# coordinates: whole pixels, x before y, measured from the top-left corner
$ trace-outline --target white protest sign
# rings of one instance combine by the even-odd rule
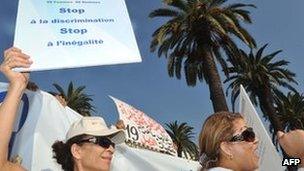
[[[151,118],[141,111],[136,109],[130,105],[115,98],[111,97],[114,101],[116,105],[119,115],[120,119],[123,120],[126,127],[126,138],[127,142],[130,142],[144,148],[150,149],[156,151],[167,153],[174,155],[177,155],[176,151],[173,146],[173,142],[169,135],[163,127]]]
[[[240,97],[239,101],[240,113],[245,117],[247,124],[248,125],[253,128],[256,133],[258,138],[259,138],[259,145],[258,150],[260,157],[260,165],[259,170],[264,171],[271,170],[280,171],[284,171],[285,169],[286,168],[282,166],[282,159],[276,150],[274,145],[273,145],[272,141],[267,132],[260,118],[257,113],[246,92],[242,85],[241,87],[240,85]]]
[[[31,56],[34,63],[29,70],[33,71],[66,68],[92,66],[124,63],[141,62],[141,58],[128,14],[127,8],[124,0],[19,0],[19,4],[16,24],[14,46],[23,50],[23,52]]]

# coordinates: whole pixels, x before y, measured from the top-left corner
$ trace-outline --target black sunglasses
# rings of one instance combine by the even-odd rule
[[[255,134],[252,128],[250,127],[249,127],[246,129],[240,134],[233,136],[230,140],[230,142],[236,142],[240,141],[253,142],[255,141]]]
[[[109,148],[111,145],[114,149],[115,147],[115,143],[112,142],[109,138],[105,137],[92,137],[87,139],[81,140],[77,143],[92,143],[100,146],[104,148]]]

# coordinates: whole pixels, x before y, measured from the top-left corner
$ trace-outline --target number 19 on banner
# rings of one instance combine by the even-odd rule
[[[135,141],[139,140],[139,135],[138,131],[135,126],[133,126],[127,125],[126,127],[128,138],[134,140]]]

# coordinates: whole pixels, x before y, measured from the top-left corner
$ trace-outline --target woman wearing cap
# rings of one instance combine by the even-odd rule
[[[32,63],[27,55],[23,54],[21,50],[13,47],[9,49],[4,52],[4,59],[0,67],[0,70],[5,76],[9,80],[9,84],[6,96],[0,107],[0,171],[15,171],[26,170],[19,165],[12,163],[7,160],[8,156],[8,149],[9,143],[13,129],[13,126],[16,118],[18,106],[20,102],[23,93],[26,87],[28,81],[29,75],[28,73],[19,73],[11,70],[16,67],[21,67],[28,68]]]
[[[243,117],[239,113],[219,112],[210,116],[205,122],[202,128],[199,139],[200,153],[200,162],[202,166],[202,170],[217,171],[252,171],[258,169],[259,165],[259,157],[257,154],[258,140],[252,128],[246,126],[246,123]],[[304,161],[304,130],[296,130],[288,133],[278,132],[279,142],[288,154],[294,157],[300,158]],[[304,162],[302,162],[299,167],[303,167]]]
[[[115,144],[119,144],[124,142],[125,137],[123,129],[118,129],[114,127],[108,128],[104,120],[100,117],[84,117],[76,122],[72,124],[66,136],[65,142],[59,141],[55,142],[52,147],[54,153],[54,157],[61,166],[64,171],[106,171],[110,170],[110,166],[115,147]]]

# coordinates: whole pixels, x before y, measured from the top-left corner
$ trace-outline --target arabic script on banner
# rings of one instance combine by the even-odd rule
[[[167,153],[174,155],[176,155],[176,152],[173,146],[173,141],[167,133],[165,129],[158,123],[141,111],[115,98],[111,97],[114,101],[117,107],[119,114],[120,119],[123,120],[126,127],[126,136],[127,141],[134,143],[132,144],[137,144],[142,147],[150,149],[156,151]]]

